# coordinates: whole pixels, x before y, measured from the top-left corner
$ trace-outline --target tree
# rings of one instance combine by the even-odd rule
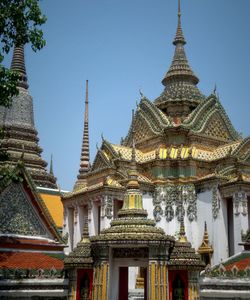
[[[45,41],[43,37],[43,33],[40,26],[46,22],[46,18],[42,13],[39,6],[39,0],[0,0],[0,105],[7,107],[11,107],[11,101],[12,97],[18,95],[17,83],[19,79],[19,74],[3,66],[3,62],[5,55],[9,53],[10,50],[14,45],[19,46],[29,43],[34,51],[40,50],[45,45]],[[0,190],[4,187],[9,180],[18,180],[18,176],[15,171],[5,166],[0,166]],[[0,161],[6,161],[8,158],[8,154],[0,149]],[[0,128],[0,140],[1,140],[3,133]]]
[[[0,52],[0,105],[8,107],[10,106],[12,97],[18,94],[17,83],[19,77],[18,73],[6,68],[2,65],[5,55],[8,54],[13,45],[19,46],[29,43],[34,51],[40,50],[45,45],[45,41],[43,37],[43,33],[40,26],[46,22],[46,18],[42,13],[39,6],[39,0],[0,0],[0,41],[1,45]]]

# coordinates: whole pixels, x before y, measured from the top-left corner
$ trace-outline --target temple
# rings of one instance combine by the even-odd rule
[[[153,102],[142,94],[126,137],[117,145],[103,138],[91,167],[89,163],[88,104],[88,92],[86,87],[84,127],[80,171],[73,191],[63,196],[64,216],[63,232],[70,234],[65,252],[69,254],[64,266],[70,270],[70,299],[168,299],[199,299],[198,279],[200,270],[212,265],[217,265],[243,250],[242,238],[249,228],[250,218],[249,213],[250,179],[249,174],[250,140],[241,136],[234,128],[215,91],[206,97],[198,88],[199,79],[190,66],[185,51],[185,40],[181,23],[181,9],[179,0],[177,28],[173,43],[175,48],[172,62],[162,81],[165,90]],[[87,268],[81,263],[74,264],[75,255],[85,246],[89,247]],[[156,229],[163,230],[160,243],[155,253],[152,249],[159,234]],[[90,298],[81,298],[81,290],[85,296]],[[152,243],[148,243],[148,234]],[[208,296],[203,292],[204,300]],[[85,237],[88,230],[89,238]]]
[[[23,47],[15,47],[11,67],[21,75],[18,83],[19,95],[14,97],[10,108],[0,108],[0,125],[5,133],[0,147],[8,153],[8,160],[0,164],[10,166],[16,176],[6,181],[0,193],[0,299],[37,299],[100,300],[187,300],[250,299],[250,255],[250,138],[243,138],[234,128],[214,89],[208,97],[199,90],[199,78],[191,68],[185,50],[186,42],[182,28],[181,6],[178,0],[177,30],[173,41],[174,51],[173,59],[162,81],[163,91],[156,99],[150,100],[141,93],[141,99],[132,115],[131,125],[120,144],[115,144],[102,137],[102,143],[95,156],[94,161],[90,165],[89,140],[89,88],[87,79],[84,105],[83,130],[79,170],[72,192],[63,193],[58,188],[54,174],[52,156],[49,172],[46,168],[47,164],[41,157],[42,150],[38,143],[38,134],[34,126],[33,103],[29,94]]]

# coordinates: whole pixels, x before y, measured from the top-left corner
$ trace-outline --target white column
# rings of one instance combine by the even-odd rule
[[[211,210],[212,208],[213,224],[212,228],[213,234],[212,238],[213,240],[213,244],[212,244],[214,251],[212,258],[212,264],[217,264],[228,257],[228,243],[227,220],[227,204],[225,200],[221,198],[221,196],[219,192],[218,187],[214,187],[212,191],[212,205]]]
[[[101,230],[109,227],[114,214],[113,210],[114,208],[114,201],[113,196],[109,195],[103,195],[101,201],[101,213],[100,228]]]
[[[242,191],[239,191],[233,194],[233,202],[234,222],[234,252],[235,254],[243,250],[243,246],[238,245],[242,242],[242,238],[241,235],[247,231],[248,227],[248,212],[247,197],[246,192]]]
[[[70,247],[69,230],[69,218],[68,220],[69,216],[68,209],[65,205],[64,207],[63,220],[63,233],[62,231],[63,237],[67,236],[68,237],[67,242],[67,247],[64,248],[64,252],[67,256],[70,252]]]
[[[77,244],[78,243],[80,238],[79,237],[79,230],[78,226],[79,228],[78,217],[78,207],[76,206],[74,206],[73,221],[74,219],[73,227],[74,225],[74,233],[73,248],[75,248]]]

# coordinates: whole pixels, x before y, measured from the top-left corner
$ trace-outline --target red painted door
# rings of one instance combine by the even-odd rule
[[[128,267],[119,267],[119,300],[128,300]]]
[[[148,284],[147,279],[148,279],[147,272],[147,268],[145,268],[144,277],[144,300],[147,300],[147,288]]]

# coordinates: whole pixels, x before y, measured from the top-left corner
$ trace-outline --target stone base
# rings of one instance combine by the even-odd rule
[[[129,293],[128,300],[144,300],[144,289],[131,289],[133,290],[129,290]]]

